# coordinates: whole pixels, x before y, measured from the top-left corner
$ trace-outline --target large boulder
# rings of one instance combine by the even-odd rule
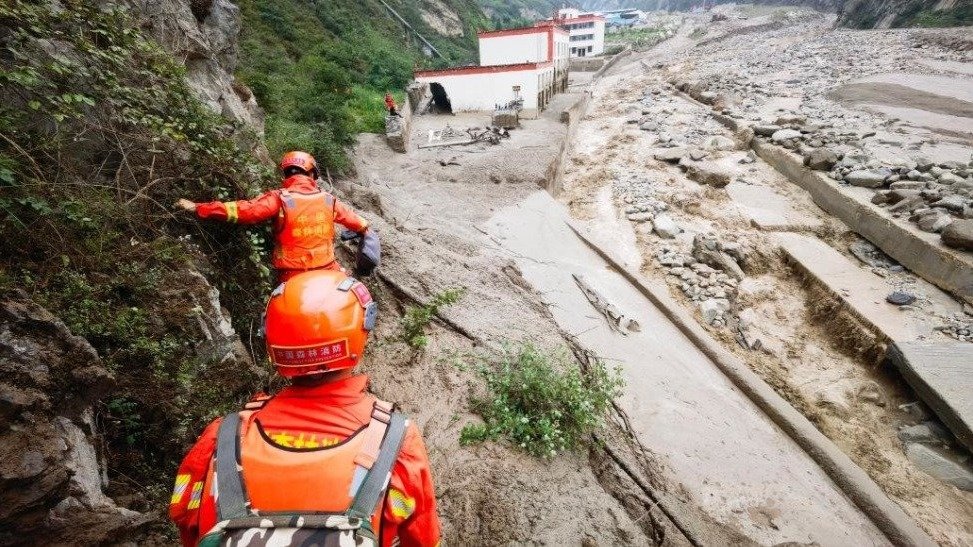
[[[973,251],[973,219],[966,219],[954,221],[941,232],[942,240],[944,244],[950,247],[971,251]]]
[[[97,424],[94,418],[94,405],[113,388],[114,379],[87,341],[72,334],[63,323],[19,290],[0,299],[0,415],[3,425],[0,435],[0,520],[0,544],[105,544],[119,541],[148,521],[149,517],[117,506],[103,491],[104,462],[99,459]]]

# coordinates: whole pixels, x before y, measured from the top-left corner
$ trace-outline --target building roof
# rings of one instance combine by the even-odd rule
[[[529,26],[495,30],[491,31],[479,31],[476,35],[480,38],[491,38],[518,35],[547,33],[552,28],[557,32],[565,32],[567,31],[551,24],[538,24]]]
[[[599,21],[605,21],[605,17],[601,15],[595,14],[584,14],[576,17],[566,18],[548,19],[545,21],[555,21],[560,24],[571,24],[580,22]]]
[[[551,61],[544,62],[483,66],[475,65],[433,70],[423,70],[414,72],[414,78],[424,77],[447,76],[475,74],[494,73],[511,72],[531,70],[553,66]]]

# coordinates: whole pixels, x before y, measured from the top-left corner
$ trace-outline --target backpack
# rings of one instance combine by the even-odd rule
[[[371,517],[384,494],[406,433],[407,419],[398,412],[373,412],[368,428],[380,428],[376,433],[381,442],[370,468],[355,470],[364,472],[364,478],[360,481],[349,509],[342,514],[280,514],[259,515],[251,506],[242,481],[238,439],[241,420],[240,414],[234,413],[225,417],[218,430],[215,458],[216,509],[219,521],[200,541],[199,547],[288,547],[295,546],[318,547],[375,547],[380,541],[372,528]],[[388,417],[387,423],[381,419],[383,415]],[[383,409],[376,403],[375,410]]]

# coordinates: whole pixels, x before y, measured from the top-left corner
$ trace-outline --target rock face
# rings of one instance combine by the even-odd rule
[[[103,463],[99,460],[94,442],[96,435],[93,405],[114,386],[114,378],[103,366],[95,351],[84,339],[72,335],[64,324],[18,290],[0,300],[0,414],[3,425],[0,435],[0,481],[3,503],[0,513],[0,544],[102,544],[116,541],[147,521],[148,517],[119,507],[103,493]]]
[[[205,104],[229,119],[245,124],[262,136],[264,128],[264,116],[249,88],[233,76],[239,60],[238,36],[241,28],[241,16],[239,8],[229,0],[121,0],[146,22],[146,30],[178,60],[184,60],[187,81]]]

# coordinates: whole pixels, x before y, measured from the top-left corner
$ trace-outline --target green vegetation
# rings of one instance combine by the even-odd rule
[[[415,349],[423,349],[429,343],[425,331],[432,319],[442,307],[456,303],[463,294],[463,289],[450,289],[434,295],[429,303],[421,306],[409,306],[400,321],[401,333],[398,339]]]
[[[900,26],[933,27],[942,27],[965,26],[973,25],[973,2],[957,5],[947,9],[939,10],[923,10],[919,12],[907,23]]]
[[[453,65],[476,61],[476,30],[490,26],[473,0],[445,0],[441,3],[458,15],[461,26],[453,37],[440,34],[425,21],[419,6],[427,10],[426,17],[437,16],[436,7],[423,1],[387,0],[389,4],[442,54],[444,58],[428,58],[423,54],[419,40],[390,14],[379,0],[332,0],[324,3],[307,0],[239,0],[244,19],[242,34],[240,78],[252,89],[259,103],[267,112],[266,143],[273,157],[287,149],[303,149],[312,152],[321,163],[333,172],[346,172],[349,166],[344,149],[353,142],[355,132],[384,132],[384,92],[396,90],[399,105],[405,99],[401,91],[411,78],[414,67]]]
[[[550,17],[553,12],[565,3],[557,0],[479,0],[479,5],[490,18],[496,28],[512,28],[534,24],[537,19]],[[575,4],[568,1],[568,5]]]
[[[472,409],[483,417],[484,423],[467,425],[461,432],[461,443],[467,444],[489,440],[505,440],[534,456],[552,457],[566,450],[573,450],[583,445],[593,430],[599,427],[614,398],[619,395],[623,384],[618,370],[609,370],[599,360],[588,366],[584,373],[563,353],[543,352],[528,343],[515,348],[509,348],[502,354],[499,364],[484,358],[475,363],[476,372],[485,380],[487,393],[472,399]]]
[[[98,413],[111,463],[111,478],[131,477],[135,490],[168,482],[186,444],[205,421],[248,395],[262,379],[254,370],[224,370],[220,355],[206,356],[191,290],[202,282],[190,270],[214,268],[211,277],[242,331],[257,317],[269,281],[263,232],[233,228],[201,228],[197,222],[184,222],[169,212],[169,204],[182,195],[211,199],[250,194],[271,174],[236,143],[253,141],[253,135],[219,117],[197,101],[184,80],[184,69],[139,30],[140,25],[119,9],[109,9],[96,0],[66,0],[54,3],[13,0],[0,3],[0,231],[0,290],[22,289],[90,342],[117,379],[118,387]]]
[[[605,34],[606,53],[609,47],[615,47],[631,45],[633,49],[637,51],[646,49],[658,43],[664,37],[664,31],[660,28],[649,28],[642,27],[638,28],[625,28]],[[621,52],[621,48],[617,49]]]
[[[973,25],[973,0],[960,0],[951,7],[939,10],[934,9],[937,3],[926,0],[900,0],[895,3],[895,17],[891,22],[891,27],[945,27]],[[846,27],[869,29],[884,21],[888,15],[887,4],[875,1],[859,1],[847,3],[839,17],[839,23]]]

